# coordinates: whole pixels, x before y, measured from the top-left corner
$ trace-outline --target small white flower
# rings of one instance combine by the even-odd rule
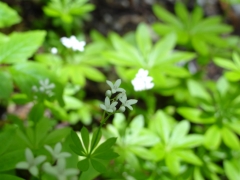
[[[20,162],[16,165],[16,168],[23,169],[25,169],[29,170],[30,173],[35,176],[38,176],[39,172],[39,170],[38,165],[45,161],[46,157],[46,156],[41,155],[36,157],[36,159],[34,156],[32,152],[29,148],[26,148],[25,153],[25,155],[26,161]]]
[[[48,78],[44,80],[40,80],[39,82],[40,86],[38,89],[38,87],[34,85],[33,87],[32,85],[32,91],[36,93],[38,92],[43,93],[44,93],[50,97],[54,95],[54,92],[51,91],[55,88],[55,84],[54,83],[50,83],[49,79]]]
[[[84,41],[80,41],[74,36],[69,37],[71,38],[63,37],[60,39],[63,45],[68,48],[72,48],[75,52],[77,50],[82,52],[83,50],[84,52],[84,47],[86,44],[86,42]]]
[[[39,82],[41,86],[40,89],[41,92],[43,88],[43,91],[47,90],[51,90],[51,89],[55,88],[55,84],[51,83],[51,85],[49,79],[48,78],[44,80],[40,80]]]
[[[148,76],[148,70],[140,69],[139,70],[135,77],[131,82],[134,87],[134,90],[137,91],[141,91],[153,88],[154,87],[154,83],[152,82],[153,78],[150,76]]]
[[[51,48],[51,53],[53,54],[57,54],[58,53],[58,49],[56,47],[52,47],[54,48]]]
[[[131,110],[133,110],[132,106],[130,106],[137,103],[137,100],[133,99],[131,99],[127,100],[127,97],[125,93],[121,93],[124,94],[118,99],[122,102],[122,106],[124,106],[130,109]]]
[[[113,94],[117,92],[124,92],[126,91],[122,88],[119,88],[119,87],[121,83],[121,79],[119,79],[113,84],[112,82],[107,80],[106,83],[110,86],[111,90],[111,91]]]
[[[104,110],[108,112],[113,113],[115,110],[116,112],[116,107],[115,107],[118,103],[119,102],[115,102],[115,101],[111,103],[109,98],[108,95],[105,99],[105,104],[100,104],[100,107]]]
[[[37,86],[32,86],[32,90],[35,92],[38,92],[38,90]]]

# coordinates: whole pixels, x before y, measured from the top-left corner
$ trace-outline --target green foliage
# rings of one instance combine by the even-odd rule
[[[169,119],[162,111],[158,111],[155,116],[152,124],[151,125],[153,129],[157,132],[160,137],[161,141],[152,148],[152,152],[157,156],[156,160],[158,161],[164,159],[167,166],[172,174],[176,175],[180,173],[180,160],[198,166],[202,165],[202,162],[196,154],[190,149],[199,146],[203,143],[203,136],[196,134],[187,135],[190,129],[190,123],[185,120],[181,122],[174,126],[171,123]]]
[[[8,35],[8,40],[3,44],[0,45],[0,54],[1,52],[0,59],[0,63],[8,64],[12,64],[26,62],[28,58],[32,56],[35,51],[36,53],[36,51],[42,43],[46,34],[45,31],[31,31],[33,32],[17,33],[12,33],[9,37]]]
[[[154,22],[152,26],[141,22],[134,31],[121,36],[111,31],[106,38],[96,30],[83,29],[84,21],[95,7],[86,0],[50,0],[39,4],[46,15],[53,18],[50,22],[48,18],[37,19],[36,23],[50,25],[39,30],[31,30],[25,22],[18,27],[6,28],[22,21],[18,12],[0,1],[0,28],[4,28],[0,34],[0,143],[0,179],[9,180],[33,179],[50,180],[91,180],[95,179],[160,180],[220,180],[224,179],[237,180],[240,175],[240,119],[239,73],[240,65],[238,35],[231,36],[232,27],[226,24],[220,16],[204,17],[203,7],[194,7],[191,13],[184,4],[177,2],[174,15],[161,6],[155,5],[151,8],[161,22]],[[159,34],[161,38],[154,36],[152,28]],[[82,34],[83,30],[90,32],[90,36]],[[115,81],[106,81],[106,84],[100,84],[108,78]],[[220,70],[213,72],[214,77],[211,76],[212,70]],[[22,28],[29,30],[21,33]],[[63,27],[64,32],[57,27]],[[41,7],[45,2],[47,6]],[[76,131],[80,127],[80,132]]]
[[[66,23],[71,23],[73,20],[73,16],[82,16],[91,11],[94,10],[94,6],[91,4],[87,4],[87,1],[89,0],[75,0],[77,1],[69,0],[51,0],[48,4],[43,10],[44,10],[45,14],[51,17],[56,17],[61,18],[62,21]]]
[[[81,130],[81,141],[77,135],[78,134],[72,131],[71,134],[72,140],[74,142],[70,146],[73,152],[80,156],[84,157],[85,158],[78,162],[78,168],[82,171],[86,171],[89,169],[90,163],[96,171],[101,172],[101,173],[106,171],[105,162],[103,161],[108,161],[118,156],[117,154],[113,152],[111,148],[114,144],[116,140],[116,138],[110,138],[108,139],[104,142],[100,144],[99,143],[101,136],[101,132],[99,129],[95,131],[94,132],[92,137],[90,141],[88,130],[84,127]]]
[[[127,124],[124,115],[120,114],[116,114],[113,120],[113,125],[110,124],[108,125],[105,133],[107,137],[117,137],[118,139],[116,143],[116,148],[115,146],[116,152],[121,156],[117,159],[121,162],[122,162],[126,161],[133,169],[139,169],[140,165],[139,161],[137,157],[147,160],[152,160],[156,159],[156,156],[150,152],[150,150],[146,147],[150,147],[158,142],[159,142],[159,138],[147,128],[144,128],[144,121],[143,116],[140,115],[134,118],[128,126],[127,128]]]
[[[186,77],[190,75],[188,71],[183,67],[175,65],[178,63],[185,63],[191,60],[195,57],[194,53],[177,51],[173,51],[176,41],[176,35],[170,33],[165,37],[158,41],[153,45],[148,28],[146,24],[140,24],[134,36],[136,45],[131,44],[125,40],[115,33],[111,33],[109,36],[114,48],[114,50],[104,52],[104,56],[112,63],[116,65],[117,71],[120,77],[129,81],[134,78],[135,75],[141,67],[142,68],[148,70],[150,75],[153,79],[154,84],[158,87],[172,87],[179,83],[175,78],[182,78]]]
[[[229,70],[224,73],[226,74],[224,74],[227,79],[231,81],[238,81],[240,78],[240,58],[239,56],[235,51],[232,55],[232,57],[233,61],[230,60],[225,58],[218,57],[214,58],[214,63],[223,68]]]
[[[193,49],[197,52],[202,56],[208,56],[211,52],[212,47],[228,48],[228,45],[224,39],[222,39],[221,34],[231,33],[232,27],[222,23],[221,24],[222,18],[218,16],[204,18],[204,13],[201,7],[196,6],[190,14],[186,7],[183,3],[176,3],[175,10],[176,16],[169,12],[161,6],[157,5],[153,5],[153,10],[155,14],[162,22],[158,22],[153,24],[153,29],[160,35],[164,36],[172,32],[177,36],[177,40],[178,44],[182,45],[185,47]]]
[[[199,93],[194,93],[197,91],[190,91],[191,95],[199,99],[198,104],[202,109],[198,109],[189,107],[179,107],[178,112],[186,118],[195,123],[209,124],[205,134],[205,146],[210,149],[215,149],[219,148],[221,141],[222,140],[226,146],[232,149],[240,150],[240,144],[239,139],[236,134],[239,134],[239,130],[235,127],[240,123],[238,119],[239,113],[238,109],[239,107],[239,99],[238,88],[230,85],[224,78],[220,78],[217,83],[215,87],[211,88],[212,94],[210,95],[199,83],[192,81],[190,85],[191,85],[192,90],[197,88]]]
[[[0,2],[0,28],[8,27],[15,24],[19,23],[21,21],[21,17],[17,14],[17,12],[6,4],[2,2]]]

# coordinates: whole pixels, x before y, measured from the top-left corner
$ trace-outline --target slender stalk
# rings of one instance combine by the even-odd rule
[[[103,125],[104,123],[105,125],[105,123],[112,114],[108,114],[106,118],[105,117],[105,112],[104,110],[103,116],[101,117],[103,117],[100,123],[100,126],[98,128],[97,135],[93,143],[93,148],[96,144],[96,142],[100,133],[101,129]],[[95,148],[91,149],[90,150],[90,155],[94,149]]]

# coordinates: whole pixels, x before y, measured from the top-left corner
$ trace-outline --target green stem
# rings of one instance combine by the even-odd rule
[[[80,171],[79,176],[79,180],[81,176],[83,171]]]
[[[105,123],[112,114],[108,114],[106,118],[105,117],[105,112],[104,110],[102,121],[100,122],[100,126],[98,128],[97,134],[95,139],[93,143],[93,148],[95,145],[97,140],[100,133],[101,129],[103,125],[104,123],[105,125]],[[93,149],[91,149],[90,151],[90,155],[92,153]]]

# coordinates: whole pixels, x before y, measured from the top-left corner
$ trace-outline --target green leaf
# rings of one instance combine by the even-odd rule
[[[223,142],[230,148],[235,150],[239,150],[240,148],[240,144],[238,136],[236,134],[226,127],[224,127],[221,129],[221,133],[223,140]]]
[[[11,77],[9,73],[4,71],[0,71],[0,80],[1,78],[0,85],[1,92],[0,95],[0,99],[8,99],[11,95],[13,91],[13,85]]]
[[[176,3],[175,7],[175,11],[178,18],[179,17],[182,21],[183,22],[188,22],[189,20],[189,15],[188,11],[186,7],[183,3]]]
[[[130,147],[129,150],[133,152],[135,154],[143,159],[150,160],[155,160],[157,158],[156,155],[146,148],[142,147],[137,147],[137,146],[135,147]]]
[[[238,70],[238,69],[235,64],[231,61],[230,60],[218,57],[217,57],[213,59],[214,63],[223,68],[231,70]]]
[[[110,138],[108,139],[97,147],[98,148],[94,151],[94,155],[96,153],[101,153],[106,151],[110,149],[115,143],[117,138]]]
[[[178,20],[180,19],[177,19],[174,15],[170,13],[162,7],[158,5],[153,5],[153,11],[156,16],[161,20],[163,20],[163,21],[168,23],[174,26],[175,28],[180,29],[184,26],[182,24],[181,21]]]
[[[190,80],[192,79],[188,80],[187,84],[190,94],[194,97],[200,98],[205,100],[209,102],[211,101],[211,97],[201,84],[194,80]]]
[[[224,161],[224,169],[228,178],[230,179],[228,180],[237,180],[240,176],[240,165],[239,161],[235,160],[231,160],[233,161]]]
[[[67,96],[66,94],[63,98],[65,103],[65,105],[64,109],[69,110],[77,110],[81,108],[83,108],[83,102],[78,99],[78,98],[71,96]]]
[[[138,25],[136,33],[136,40],[139,48],[144,57],[146,58],[152,47],[152,43],[149,31],[146,24],[142,23]]]
[[[192,14],[191,21],[192,19],[192,24],[195,25],[203,18],[203,10],[200,6],[196,6],[193,11]]]
[[[6,153],[0,157],[0,172],[9,170],[14,169],[15,169],[16,164],[21,161],[24,160],[24,149],[20,149],[22,150],[17,150]]]
[[[95,8],[96,7],[92,4],[86,4],[86,5],[79,7],[73,7],[70,11],[70,12],[72,15],[76,15],[80,16],[85,14],[89,12],[94,10]]]
[[[145,63],[143,59],[143,58],[139,53],[137,49],[126,41],[116,34],[112,34],[114,33],[110,34],[110,39],[114,47],[118,52],[117,54],[121,57],[122,57],[122,59],[126,61],[135,62],[135,64],[145,65],[143,64]]]
[[[89,132],[88,131],[84,126],[81,130],[81,136],[84,146],[84,147],[87,153],[89,150]]]
[[[87,66],[79,66],[78,70],[79,68],[79,72],[80,71],[89,79],[97,82],[101,82],[105,81],[106,78],[105,77],[103,73],[97,69],[93,67]]]
[[[199,54],[203,56],[207,56],[209,53],[209,47],[207,43],[202,39],[196,35],[197,36],[193,36],[191,40],[191,42],[194,48]]]
[[[135,117],[130,124],[130,128],[132,129],[134,134],[137,134],[143,129],[144,125],[144,119],[142,115],[139,115]]]
[[[174,47],[176,43],[176,35],[174,33],[170,33],[170,34],[164,37],[155,44],[152,51],[150,53],[148,60],[149,65],[153,66],[155,64],[161,63],[163,59],[169,55]]]
[[[154,31],[158,34],[162,35],[166,35],[170,33],[168,32],[172,32],[174,30],[172,26],[170,25],[168,25],[160,23],[153,23],[152,27]]]
[[[234,63],[236,64],[239,69],[240,67],[240,58],[237,52],[233,52],[232,56],[233,58]]]
[[[93,135],[91,141],[91,150],[95,150],[94,149],[98,144],[100,140],[102,135],[102,131],[101,130],[97,128],[97,130],[96,128],[93,132]]]
[[[35,133],[36,139],[36,143],[38,144],[42,141],[44,141],[44,137],[46,137],[48,132],[52,129],[52,125],[49,119],[45,118],[43,118],[36,124]],[[40,146],[42,144],[41,142]]]
[[[188,120],[194,123],[199,123],[203,124],[201,123],[207,124],[215,122],[215,118],[202,118],[200,117],[202,113],[203,112],[199,109],[188,107],[181,107],[177,109],[177,112]]]
[[[11,128],[5,131],[1,131],[0,136],[0,142],[4,142],[4,146],[3,144],[0,148],[0,155],[2,155],[8,148],[12,142],[14,138],[14,137],[16,134],[16,128]]]
[[[176,175],[180,173],[180,163],[179,158],[176,154],[172,153],[171,153],[167,154],[167,155],[165,159],[166,164],[169,169],[169,171],[172,173],[170,174]]]
[[[44,105],[41,103],[36,103],[32,108],[29,113],[29,120],[34,121],[32,122],[36,123],[43,117],[45,109]]]
[[[204,180],[204,177],[202,175],[199,167],[195,167],[194,170],[194,175],[193,173],[194,180]]]
[[[167,143],[169,140],[170,133],[171,131],[171,127],[167,116],[166,115],[163,111],[157,111],[156,116],[155,114],[156,125],[157,131],[164,142]]]
[[[202,135],[192,134],[190,135],[189,135],[185,137],[179,141],[172,145],[176,148],[192,148],[196,147],[200,145],[204,142],[204,137]]]
[[[29,31],[31,32],[19,33],[15,33],[10,35],[10,37],[9,41],[5,43],[0,45],[0,63],[14,63],[25,62],[28,58],[32,56],[33,54],[39,47],[42,43],[47,32],[43,31]]]
[[[229,72],[225,72],[225,74],[224,74],[226,78],[230,80],[231,81],[238,81],[240,78],[240,71],[233,71]]]
[[[189,71],[181,67],[180,67],[169,65],[170,66],[165,66],[164,69],[165,73],[170,76],[181,78],[187,77],[191,75],[190,74]]]
[[[227,126],[231,129],[236,133],[239,135],[240,135],[240,127],[239,129],[240,125],[240,121],[235,121],[233,122],[228,124]]]
[[[212,125],[206,132],[204,136],[205,136],[204,144],[206,148],[207,147],[209,149],[210,149],[214,150],[218,148],[221,142],[221,129],[217,128],[219,127],[215,125]]]
[[[190,129],[190,123],[188,121],[184,120],[185,121],[182,121],[176,125],[172,132],[169,142],[169,144],[174,145],[174,144],[180,142],[178,141],[182,141],[182,140],[188,133]]]
[[[65,138],[70,132],[70,128],[59,128],[61,129],[56,129],[54,130],[50,133],[48,135],[44,141],[43,143],[48,144],[55,144]]]
[[[86,155],[86,151],[84,149],[79,137],[76,132],[75,133],[72,129],[71,134],[71,138],[74,144],[75,145],[70,145],[70,148],[77,154],[84,156],[85,153]]]
[[[178,157],[180,157],[183,161],[196,165],[202,165],[202,161],[194,154],[192,150],[176,150],[175,153]]]
[[[119,156],[118,155],[118,154],[114,152],[108,151],[105,151],[101,152],[98,153],[97,151],[96,153],[94,152],[92,156],[92,158],[96,159],[107,160],[111,160]]]
[[[97,159],[91,159],[91,163],[94,169],[99,172],[102,173],[106,172],[107,170],[106,166],[99,160]]]
[[[82,171],[87,171],[89,168],[89,159],[87,158],[84,159],[78,162],[77,166],[79,170],[80,169]]]
[[[5,180],[24,180],[24,179],[13,175],[5,174],[0,174],[0,179]]]
[[[17,11],[9,7],[6,3],[0,2],[0,28],[2,28],[10,26],[20,22],[21,21],[21,17],[17,14]]]

